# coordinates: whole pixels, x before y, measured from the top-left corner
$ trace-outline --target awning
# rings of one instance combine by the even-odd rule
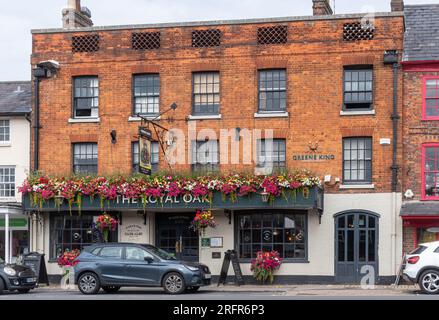
[[[404,222],[404,226],[409,227],[420,227],[435,226],[439,226],[439,202],[435,202],[429,201],[422,202],[410,202],[402,204],[400,215]]]

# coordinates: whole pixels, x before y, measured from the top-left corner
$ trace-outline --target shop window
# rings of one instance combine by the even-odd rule
[[[8,120],[0,120],[0,143],[5,143],[10,142],[10,121]]]
[[[372,109],[373,99],[373,69],[369,66],[362,67],[346,67],[344,71],[344,110],[368,110]]]
[[[368,184],[372,183],[372,138],[368,137],[357,137],[353,138],[343,138],[343,184]]]
[[[219,72],[199,72],[193,74],[193,115],[214,115],[219,114],[220,102],[220,77]]]
[[[429,144],[423,145],[422,160],[423,158],[422,171],[422,183],[423,187],[422,194],[424,200],[439,200],[439,143],[435,144]]]
[[[208,140],[206,141],[192,141],[192,171],[198,173],[203,173],[214,172],[219,170],[219,155],[218,140]]]
[[[73,79],[74,89],[73,99],[74,107],[74,118],[98,118],[99,94],[99,82],[98,77],[94,76],[92,77],[76,77]]]
[[[15,167],[0,166],[0,198],[10,198],[15,197]]]
[[[284,112],[286,109],[286,69],[277,69],[273,70],[259,70],[259,112]]]
[[[286,143],[285,139],[279,139],[267,140],[263,139],[257,141],[257,167],[272,167],[274,171],[283,171],[286,167]]]
[[[431,228],[418,228],[417,231],[417,243],[423,244],[421,243],[427,243],[434,242],[439,240],[439,233],[435,232],[432,232]]]
[[[302,260],[307,259],[307,215],[304,213],[271,213],[254,212],[247,214],[236,213],[236,237],[237,241],[236,246],[240,259],[250,259],[255,258],[258,251],[278,251],[281,257],[288,260]]]
[[[97,143],[77,143],[73,145],[73,172],[77,174],[97,174],[98,170],[98,148]]]
[[[133,89],[134,103],[134,115],[140,114],[143,115],[159,115],[160,88],[160,76],[157,74],[147,74],[145,75],[135,75],[133,79],[133,83],[134,87]]]
[[[50,259],[56,259],[61,254],[67,250],[77,249],[81,250],[85,247],[93,244],[92,227],[95,218],[98,217],[83,212],[81,216],[77,215],[65,215],[58,213],[50,215]],[[117,242],[117,230],[109,233],[109,242]]]
[[[153,173],[158,171],[159,159],[159,143],[157,142],[152,142],[151,145],[151,159],[152,171]],[[139,142],[133,142],[132,145],[132,160],[133,172],[138,174],[139,170]]]
[[[424,77],[423,102],[423,120],[439,120],[439,77]]]

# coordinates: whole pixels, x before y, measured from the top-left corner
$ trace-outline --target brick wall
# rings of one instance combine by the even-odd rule
[[[178,108],[172,115],[173,121],[169,123],[165,118],[159,122],[166,127],[188,128],[186,118],[191,113],[192,71],[220,71],[222,120],[197,121],[197,129],[212,128],[218,132],[220,128],[275,129],[275,136],[287,139],[287,167],[292,168],[308,168],[322,176],[326,174],[342,178],[342,137],[369,135],[373,137],[373,181],[376,189],[369,192],[389,192],[391,188],[392,147],[379,145],[380,138],[392,138],[392,67],[382,64],[384,50],[402,50],[403,16],[376,18],[376,35],[374,40],[343,42],[343,23],[355,21],[339,19],[288,22],[289,38],[287,45],[256,45],[257,26],[267,26],[262,24],[219,25],[223,35],[222,44],[219,48],[191,48],[191,27],[160,28],[162,35],[162,48],[157,50],[137,51],[130,49],[131,32],[140,30],[120,30],[98,31],[101,38],[101,49],[95,53],[71,53],[71,36],[84,33],[63,32],[33,33],[32,65],[43,60],[53,59],[60,62],[61,68],[56,78],[44,80],[41,85],[41,113],[40,170],[52,174],[68,174],[72,171],[71,142],[96,140],[99,151],[99,174],[128,173],[131,169],[131,142],[135,141],[139,123],[127,121],[132,111],[131,81],[134,73],[159,72],[161,79],[161,111],[176,101]],[[377,115],[359,116],[341,116],[343,97],[343,65],[373,63],[374,71],[374,105]],[[290,118],[259,119],[254,117],[258,104],[258,68],[287,68],[287,109]],[[100,82],[99,113],[100,123],[68,124],[72,111],[72,77],[77,75],[98,75]],[[309,153],[308,142],[319,142],[319,154],[335,154],[335,160],[316,162],[293,161],[293,155]],[[222,170],[253,169],[252,165],[227,165]],[[110,132],[117,129],[118,139],[117,144],[111,144]],[[190,165],[175,165],[175,170],[188,170]],[[327,186],[327,192],[337,191],[337,187]],[[402,153],[399,149],[398,162],[402,162]],[[166,168],[161,154],[161,167]],[[402,75],[398,80],[401,86]]]

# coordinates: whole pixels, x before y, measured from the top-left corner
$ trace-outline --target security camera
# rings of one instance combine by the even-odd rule
[[[45,68],[51,71],[56,71],[60,69],[60,65],[58,61],[52,60],[46,60],[48,61],[43,61],[37,64],[37,67]]]

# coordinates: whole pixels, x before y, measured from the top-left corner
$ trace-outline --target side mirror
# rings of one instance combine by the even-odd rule
[[[154,261],[155,260],[151,257],[145,257],[144,260],[149,264],[153,263]]]

